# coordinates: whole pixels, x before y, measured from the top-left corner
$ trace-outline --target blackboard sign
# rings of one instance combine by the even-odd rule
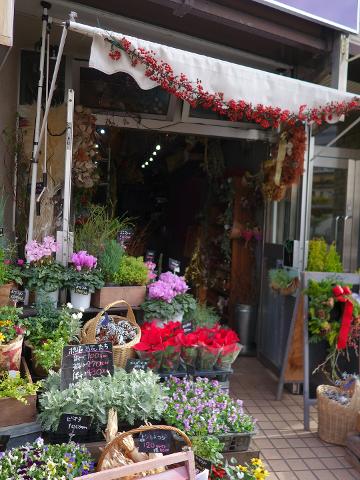
[[[82,435],[86,435],[89,429],[92,420],[91,416],[72,414],[65,414],[67,413],[61,415],[58,427],[58,433]]]
[[[211,466],[212,466],[211,462],[203,458],[196,455],[195,456],[195,466],[197,471],[201,472],[207,469],[210,473],[211,471]]]
[[[175,273],[179,273],[180,271],[180,267],[181,263],[180,261],[175,259],[169,258],[169,269],[173,271]]]
[[[77,345],[69,345],[64,347],[63,352],[61,368],[61,390],[67,389],[83,379],[87,378],[89,379],[102,376],[113,375],[114,371],[112,345],[109,341],[104,343]]]
[[[193,326],[193,324],[191,320],[187,321],[182,323],[182,327],[184,331],[185,334],[192,333],[194,329]]]
[[[172,435],[171,431],[163,430],[153,430],[149,431],[141,432],[138,439],[139,445],[139,452],[154,453],[169,453],[171,449],[172,439]]]
[[[147,371],[148,367],[148,362],[147,360],[135,359],[128,359],[126,365],[125,369],[127,373],[129,373],[133,370],[140,370]]]
[[[24,292],[26,291],[22,291],[15,289],[10,289],[10,292],[9,297],[12,301],[16,303],[20,302],[24,302],[26,293]]]
[[[155,258],[155,251],[153,250],[147,250],[145,256],[145,261],[148,262],[154,262]]]
[[[77,285],[74,287],[74,291],[76,294],[87,295],[90,293],[90,290],[88,286],[82,285]]]

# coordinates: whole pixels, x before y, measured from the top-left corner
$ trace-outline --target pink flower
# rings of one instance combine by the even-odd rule
[[[71,261],[75,267],[77,271],[81,271],[83,269],[92,270],[90,269],[96,268],[97,264],[97,258],[87,253],[87,251],[81,251],[72,254]]]
[[[25,249],[27,259],[31,262],[36,262],[45,258],[51,258],[53,253],[55,253],[58,249],[58,245],[53,237],[47,236],[41,244],[35,240],[30,241],[26,244]]]
[[[11,260],[7,259],[5,259],[4,262],[5,265],[10,265],[11,264]]]
[[[25,261],[22,259],[18,259],[17,261],[17,265],[22,266],[24,265]]]

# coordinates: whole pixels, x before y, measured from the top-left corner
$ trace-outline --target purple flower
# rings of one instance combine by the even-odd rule
[[[91,270],[97,266],[97,258],[89,254],[85,251],[80,251],[72,254],[71,261],[75,267],[77,271],[86,270]]]

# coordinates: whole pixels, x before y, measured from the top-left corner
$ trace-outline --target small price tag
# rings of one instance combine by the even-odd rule
[[[203,458],[196,455],[195,456],[195,466],[197,471],[200,472],[207,470],[210,472],[211,472],[211,466],[212,466],[211,462]]]
[[[22,291],[15,289],[11,289],[10,292],[9,297],[12,301],[16,303],[20,302],[24,302],[26,293],[24,292],[26,291]]]
[[[191,320],[187,321],[182,323],[182,327],[184,331],[185,334],[192,333],[194,329],[193,326],[193,324]]]
[[[90,292],[89,287],[84,285],[76,285],[74,288],[74,292],[78,294],[84,295],[88,295]]]
[[[128,359],[126,365],[125,370],[128,374],[129,373],[133,370],[140,370],[147,371],[148,367],[148,362],[147,360],[135,359]]]
[[[181,263],[180,261],[175,259],[169,258],[169,269],[173,271],[175,273],[179,273],[180,271],[180,267]]]
[[[59,433],[78,435],[86,435],[89,429],[92,420],[91,416],[72,414],[62,414],[59,421],[58,430]]]
[[[153,250],[147,250],[145,256],[145,261],[148,262],[154,262],[155,258],[155,253],[157,253]]]
[[[138,443],[139,441],[139,452],[150,453],[169,453],[171,449],[172,439],[172,434],[170,431],[162,430],[151,430],[151,431],[140,432]]]

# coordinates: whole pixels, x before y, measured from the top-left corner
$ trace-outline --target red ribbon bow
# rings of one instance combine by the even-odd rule
[[[335,296],[337,301],[344,303],[344,307],[342,316],[340,329],[337,342],[337,348],[338,350],[346,348],[349,335],[353,318],[353,302],[345,296],[351,295],[351,289],[347,286],[343,286],[338,285],[333,288],[333,292]]]

